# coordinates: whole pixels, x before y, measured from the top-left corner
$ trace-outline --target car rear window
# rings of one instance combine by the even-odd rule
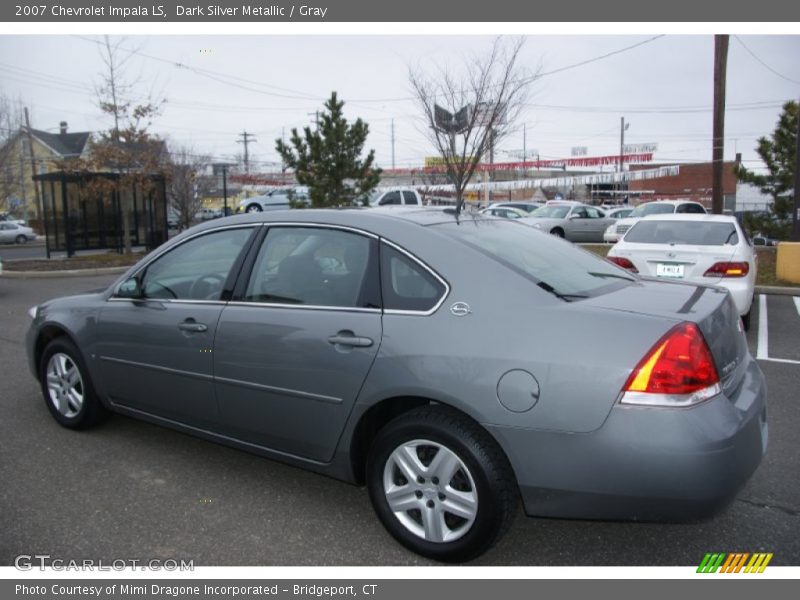
[[[508,220],[473,219],[439,225],[443,231],[460,242],[479,251],[532,281],[547,291],[570,301],[609,292],[636,281],[636,277],[594,254],[532,227]]]
[[[642,217],[655,214],[667,214],[675,212],[675,207],[673,204],[665,203],[658,203],[654,202],[640,205],[635,208],[630,215],[630,217]]]
[[[731,223],[717,222],[704,222],[661,220],[649,220],[645,219],[634,225],[624,238],[626,242],[645,244],[674,244],[712,246],[733,245],[738,244],[739,240],[735,226]]]

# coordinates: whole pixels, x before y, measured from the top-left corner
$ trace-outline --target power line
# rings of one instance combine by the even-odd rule
[[[734,35],[734,37],[737,41],[754,59],[771,72],[781,78],[792,83],[800,84],[800,81],[791,78],[784,75],[773,68],[769,65],[752,51],[738,36]]]

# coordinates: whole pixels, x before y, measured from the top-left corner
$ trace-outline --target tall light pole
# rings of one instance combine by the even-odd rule
[[[794,180],[794,199],[792,215],[792,222],[793,224],[791,236],[791,240],[795,242],[800,242],[800,101],[798,105],[796,150]]]
[[[619,163],[619,191],[621,192],[623,188],[623,180],[622,180],[624,168],[624,138],[625,132],[629,127],[629,122],[626,125],[624,115],[620,120],[620,140]]]

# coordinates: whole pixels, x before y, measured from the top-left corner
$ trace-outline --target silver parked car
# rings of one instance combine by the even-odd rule
[[[103,292],[55,299],[33,308],[26,344],[31,370],[40,383],[47,408],[62,426],[78,429],[93,425],[111,410],[366,486],[378,517],[393,536],[415,552],[443,561],[465,561],[485,551],[507,530],[520,497],[527,515],[622,519],[693,519],[717,510],[731,500],[760,463],[767,444],[765,381],[748,348],[733,301],[725,289],[673,282],[645,280],[568,243],[511,220],[454,214],[451,209],[396,208],[278,211],[237,216],[188,229],[151,253]]]
[[[604,230],[615,220],[606,217],[603,211],[595,207],[572,201],[552,201],[544,206],[533,211],[530,216],[525,218],[524,222],[540,230],[568,240],[574,242],[602,242]]]
[[[0,223],[0,243],[9,243],[24,244],[37,238],[36,233],[29,227],[12,222],[4,221]]]

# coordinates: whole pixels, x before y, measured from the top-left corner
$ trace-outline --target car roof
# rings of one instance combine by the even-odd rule
[[[641,203],[636,207],[640,206],[652,204],[669,204],[675,206],[685,204],[694,204],[698,205],[703,206],[702,203],[695,201],[687,199],[681,200],[655,200]]]
[[[695,221],[718,222],[723,222],[734,223],[738,222],[734,216],[713,214],[687,213],[672,213],[670,214],[661,214],[645,216],[642,220],[653,221]]]

